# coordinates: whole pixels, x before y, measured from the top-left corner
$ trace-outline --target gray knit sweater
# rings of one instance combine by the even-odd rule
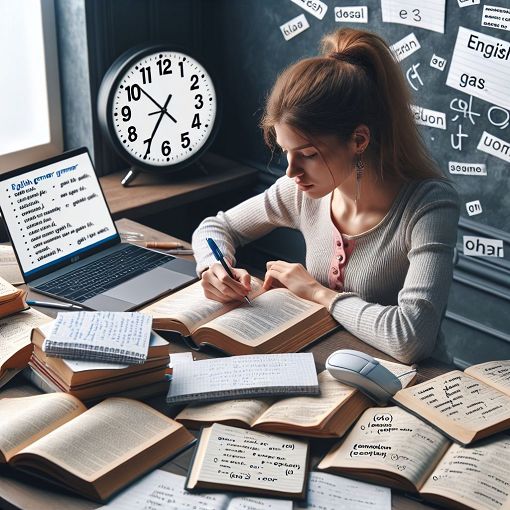
[[[333,317],[347,330],[360,339],[405,363],[412,363],[431,354],[438,336],[452,278],[453,256],[459,212],[458,195],[450,183],[438,180],[408,182],[401,189],[390,210],[380,223],[364,233],[354,236],[341,235],[347,246],[352,241],[355,245],[342,272],[343,280],[342,290],[332,302],[329,309]],[[264,192],[215,217],[206,218],[194,232],[192,242],[199,274],[215,261],[204,238],[213,237],[227,258],[235,263],[235,248],[246,244],[278,227],[288,227],[302,231],[307,248],[305,265],[310,274],[322,284],[331,288],[332,261],[338,253],[339,237],[330,215],[331,194],[319,199],[312,199],[298,189],[292,180],[284,176]]]

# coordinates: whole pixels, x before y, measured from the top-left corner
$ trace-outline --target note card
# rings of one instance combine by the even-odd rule
[[[428,0],[426,3],[421,0],[381,0],[381,6],[383,22],[388,22],[404,24],[442,33],[444,33],[445,11],[445,0]]]
[[[466,209],[469,216],[472,216],[480,214],[483,212],[481,204],[479,200],[477,200],[466,203]]]
[[[466,175],[473,175],[486,176],[487,172],[486,165],[482,163],[467,163],[451,161],[448,163],[449,173],[453,174]]]
[[[334,12],[336,22],[363,23],[368,23],[368,10],[367,6],[347,6],[343,7],[335,7]]]
[[[359,510],[391,510],[391,489],[378,486],[326,473],[312,471],[309,476],[308,495],[306,507],[298,507],[308,510],[336,510],[340,509]]]
[[[291,1],[305,10],[309,13],[321,20],[322,20],[327,11],[328,7],[325,3],[320,0],[291,0]]]
[[[179,363],[173,367],[173,377],[166,401],[171,404],[204,400],[208,401],[253,396],[268,396],[278,394],[290,395],[295,394],[319,394],[318,380],[312,353],[287,353],[282,354],[247,355],[195,361],[186,363]]]
[[[467,256],[487,256],[504,258],[504,254],[503,239],[495,239],[471,236],[463,236],[463,253]]]
[[[485,131],[484,131],[480,139],[477,149],[486,153],[492,155],[501,159],[507,162],[510,162],[510,143],[495,136]]]
[[[459,7],[466,7],[480,4],[480,0],[457,0]]]
[[[508,94],[508,76],[510,76],[510,42],[462,27],[459,27],[458,33],[453,53],[446,84],[451,87],[506,109],[510,109],[510,94]]]
[[[299,34],[305,30],[309,28],[309,24],[304,14],[302,14],[290,20],[284,24],[279,27],[286,41],[291,39]]]
[[[494,6],[484,5],[481,24],[482,26],[500,29],[510,31],[510,9],[502,7]]]
[[[244,497],[232,497],[226,494],[216,493],[196,493],[192,494],[184,490],[186,477],[157,469],[138,481],[122,492],[108,504],[99,509],[118,510],[146,510],[160,508],[167,510],[181,510],[186,509],[209,510],[292,510],[292,502],[270,498]]]
[[[444,112],[440,112],[424,108],[420,106],[415,105],[411,105],[411,109],[413,113],[416,123],[420,125],[442,129],[446,129],[446,116]]]
[[[421,48],[421,46],[413,32],[407,36],[395,43],[390,47],[399,62],[403,60]]]

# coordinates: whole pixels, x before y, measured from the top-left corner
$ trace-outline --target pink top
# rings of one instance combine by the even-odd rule
[[[342,235],[334,226],[333,228],[333,240],[334,244],[333,255],[330,262],[330,266],[328,274],[329,287],[334,290],[340,292],[344,290],[344,280],[345,268],[352,252],[355,246],[355,240]]]

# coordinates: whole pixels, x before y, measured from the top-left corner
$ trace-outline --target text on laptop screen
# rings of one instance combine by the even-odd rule
[[[86,152],[5,180],[1,183],[0,196],[1,209],[24,273],[28,274],[76,255],[117,235],[115,228],[103,196],[88,153]]]

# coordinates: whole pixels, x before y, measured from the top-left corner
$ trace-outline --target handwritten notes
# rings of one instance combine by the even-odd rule
[[[502,239],[495,239],[472,236],[463,236],[463,253],[467,256],[475,256],[504,257],[504,248]]]
[[[75,359],[127,363],[142,363],[146,360],[151,335],[152,317],[138,312],[95,312],[82,311],[78,312],[58,313],[50,334],[43,343],[43,350],[50,355]]]
[[[465,371],[465,373],[485,382],[510,396],[510,360],[500,360],[496,361],[492,361],[468,367]]]
[[[291,440],[285,437],[246,430],[214,423],[210,428],[203,430],[201,440],[189,478],[188,488],[193,488],[196,481],[214,484],[220,486],[230,486],[259,489],[288,494],[302,494],[307,474],[307,455],[308,445],[305,441]],[[196,466],[198,459],[201,463]]]
[[[285,40],[287,41],[300,34],[310,26],[304,14],[302,14],[290,20],[284,24],[279,27],[283,35]]]
[[[413,32],[407,36],[395,43],[390,47],[399,62],[403,60],[421,48],[421,46]]]
[[[458,33],[446,83],[449,86],[504,108],[510,108],[510,96],[508,92],[508,77],[510,73],[510,42],[459,26]]]
[[[308,510],[336,510],[340,509],[359,510],[391,510],[391,490],[386,488],[333,475],[314,471],[310,472],[309,479],[307,505],[301,508]]]
[[[173,370],[173,378],[166,401],[171,404],[201,400],[214,400],[223,399],[227,397],[271,395],[281,393],[287,394],[291,393],[318,394],[319,390],[318,381],[312,353],[290,353],[286,354],[254,355],[238,356],[195,361],[191,363],[178,363]]]
[[[445,9],[445,0],[431,0],[424,2],[421,0],[381,0],[382,18],[384,22],[390,22],[404,24],[442,33],[444,33]]]
[[[510,31],[510,9],[504,7],[484,5],[481,24],[482,26],[500,29]]]
[[[164,507],[165,510],[268,510],[292,510],[292,502],[270,498],[242,497],[232,497],[226,494],[216,493],[190,493],[184,490],[185,478],[186,477],[161,470],[155,470],[131,486],[116,497],[108,504],[99,508],[113,510],[149,510]]]

